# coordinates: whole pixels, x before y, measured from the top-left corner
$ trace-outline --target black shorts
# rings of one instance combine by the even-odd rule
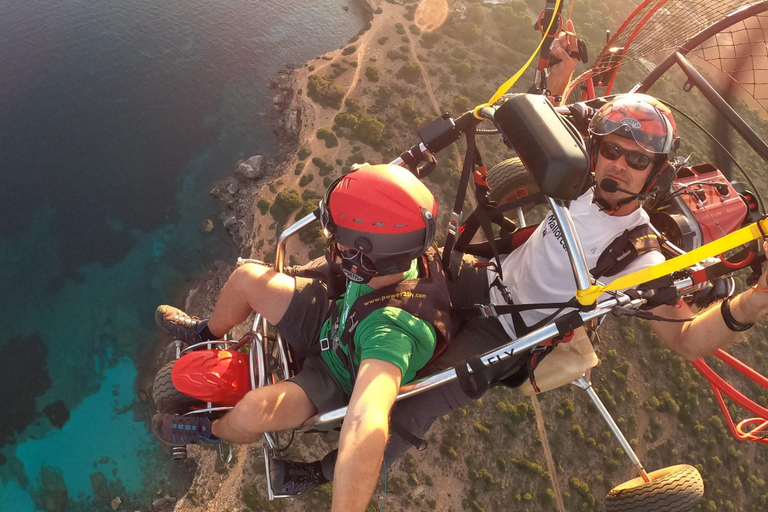
[[[299,353],[310,351],[319,341],[321,329],[328,316],[331,303],[326,286],[319,280],[300,277],[295,277],[296,287],[287,311],[275,327],[285,341]],[[305,358],[301,372],[289,380],[301,387],[320,413],[328,412],[345,406],[348,400],[331,371],[318,353]]]

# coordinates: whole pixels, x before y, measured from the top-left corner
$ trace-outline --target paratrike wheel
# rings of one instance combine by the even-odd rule
[[[531,195],[538,192],[539,188],[530,174],[526,169],[519,158],[513,157],[494,165],[488,172],[487,177],[489,188],[489,198],[499,204],[505,203]],[[529,203],[522,206],[523,213],[527,213],[534,207],[536,203]],[[509,218],[515,221],[515,213],[513,211],[504,213]]]
[[[182,393],[175,388],[172,381],[172,369],[175,361],[170,361],[159,370],[155,377],[153,385],[153,399],[156,409],[159,413],[176,414],[184,414],[195,408],[199,408],[205,405],[202,401],[196,399]]]
[[[693,467],[689,465],[676,465],[649,473],[650,482],[646,482],[639,477],[624,483],[612,489],[606,497],[606,512],[650,512],[654,511],[679,512],[693,510],[703,497],[704,491],[704,485],[700,473]]]

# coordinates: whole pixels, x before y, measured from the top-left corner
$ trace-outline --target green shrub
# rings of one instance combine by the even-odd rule
[[[297,209],[302,206],[302,201],[298,193],[294,188],[289,190],[280,192],[276,197],[274,202],[269,210],[275,220],[283,225],[288,219],[290,214]]]
[[[330,131],[328,129],[324,128],[320,128],[319,130],[318,128],[317,135],[316,133],[317,138],[322,140],[329,136],[330,135],[332,135]]]
[[[338,140],[336,136],[332,133],[331,132],[327,138],[326,136],[325,143],[326,148],[330,148],[338,146]]]
[[[356,115],[358,115],[363,112],[363,104],[358,100],[352,98],[348,98],[344,104],[348,111]]]
[[[421,34],[421,30],[418,26],[414,25],[410,25],[409,28],[410,32],[415,35],[419,35]]]
[[[414,15],[412,12],[408,12],[403,16],[406,20],[410,21],[414,21],[415,16]]]
[[[468,111],[471,105],[470,99],[463,95],[458,95],[453,99],[453,104],[457,112],[461,112],[462,113]]]
[[[305,162],[300,162],[296,164],[295,171],[295,175],[300,175],[302,172],[305,166]]]
[[[421,77],[421,68],[417,63],[412,61],[408,61],[397,73],[397,77],[402,79],[411,84],[418,82]]]
[[[334,121],[338,126],[348,128],[353,128],[357,125],[358,121],[358,117],[356,115],[349,112],[340,112],[334,117]]]
[[[334,179],[329,176],[325,176],[323,180],[323,185],[326,189],[330,186]]]
[[[373,66],[370,66],[366,68],[365,74],[369,81],[374,82],[378,82],[380,79],[380,74],[378,68]]]
[[[311,152],[308,148],[304,147],[301,147],[297,154],[299,160],[304,160],[309,156],[310,156]]]
[[[461,62],[450,65],[451,69],[454,74],[458,80],[465,80],[472,75],[472,66],[467,62]]]
[[[356,128],[355,133],[360,140],[370,145],[378,144],[383,136],[386,128],[385,124],[381,121],[374,117],[363,117],[359,122]]]
[[[341,87],[335,84],[328,78],[317,75],[310,75],[308,79],[308,96],[319,104],[325,107],[331,107],[337,109],[341,107],[341,101],[345,94],[345,90]]]
[[[389,37],[386,36],[379,38],[377,41],[379,45],[383,45],[388,41]]]
[[[266,215],[266,214],[269,210],[271,204],[268,200],[262,199],[260,199],[257,204],[257,206],[260,211],[261,215]]]
[[[314,180],[314,174],[308,173],[310,174],[305,174],[301,177],[299,182],[299,186],[304,187],[310,183]]]
[[[401,35],[405,34],[405,29],[403,24],[401,23],[396,23],[395,26],[397,34]]]
[[[299,231],[299,239],[304,243],[310,245],[320,238],[323,234],[322,228],[319,223],[314,223]],[[318,202],[315,200],[307,200],[304,204],[295,217],[296,221],[300,220],[313,212],[318,206]]]
[[[342,55],[350,55],[356,52],[357,49],[356,46],[348,46],[342,51]]]

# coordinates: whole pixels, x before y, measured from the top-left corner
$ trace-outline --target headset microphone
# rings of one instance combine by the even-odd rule
[[[600,188],[606,192],[611,193],[617,192],[621,192],[629,195],[631,199],[643,199],[653,194],[655,190],[645,194],[639,193],[635,193],[628,190],[623,189],[619,187],[616,181],[610,178],[606,178],[600,181]]]

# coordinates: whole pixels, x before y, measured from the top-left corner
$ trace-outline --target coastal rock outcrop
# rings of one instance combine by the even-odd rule
[[[235,171],[236,175],[245,179],[252,180],[260,179],[264,175],[263,164],[264,157],[261,155],[255,155],[246,160],[239,165]]]

